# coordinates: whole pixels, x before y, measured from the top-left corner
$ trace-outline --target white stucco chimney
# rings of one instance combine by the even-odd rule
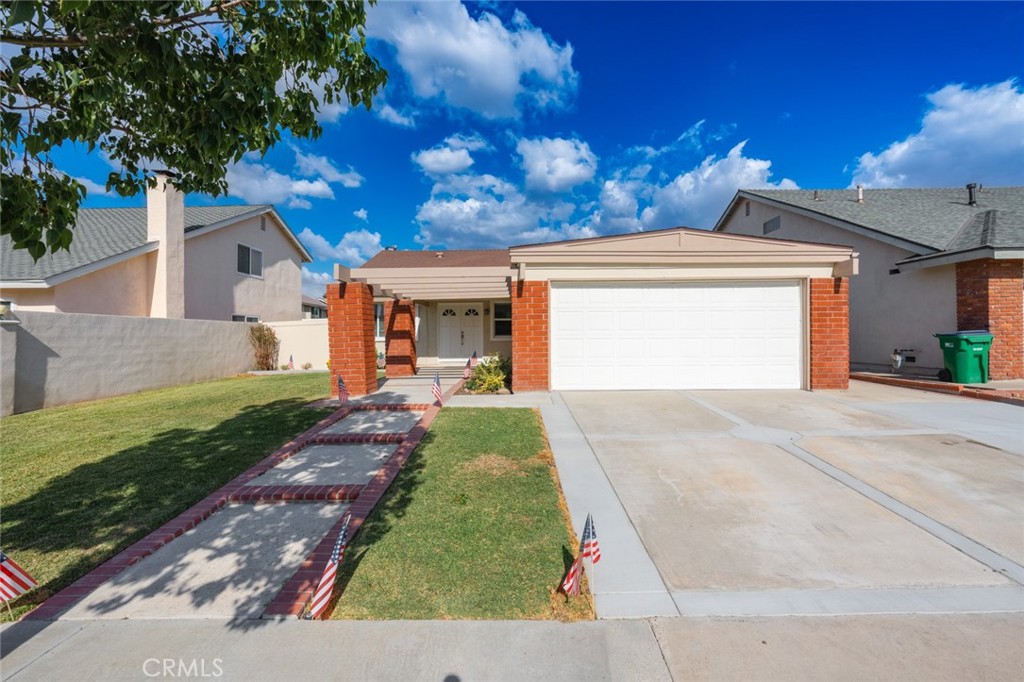
[[[165,171],[156,171],[156,186],[147,189],[147,241],[158,241],[153,277],[153,289],[150,316],[165,318],[184,318],[184,195],[173,186],[173,175]]]

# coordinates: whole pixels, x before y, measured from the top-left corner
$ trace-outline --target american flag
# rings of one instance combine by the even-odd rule
[[[0,550],[0,598],[8,602],[27,592],[37,586],[37,582],[21,567]]]
[[[579,556],[573,563],[565,577],[561,587],[562,591],[567,595],[572,596],[579,595],[582,576],[582,561],[583,557]]]
[[[432,394],[436,402],[439,404],[442,402],[442,391],[440,382],[439,373],[435,371],[435,375],[432,387]]]
[[[590,558],[593,564],[600,562],[601,554],[592,517],[589,513],[585,525],[583,535],[581,539],[580,558]]]
[[[474,351],[470,359],[471,365],[473,367],[475,367],[478,362],[478,358],[477,353],[478,352]]]
[[[288,365],[290,370],[294,370],[294,364],[293,357],[294,356],[290,355]]]
[[[468,359],[463,371],[463,379],[469,379],[471,372],[471,360]]]
[[[340,403],[346,403],[349,396],[349,393],[341,375],[339,374],[337,378],[338,392],[338,398]]]
[[[330,558],[326,564],[321,578],[310,604],[306,619],[312,620],[320,617],[326,610],[332,595],[338,567],[344,555],[347,544],[347,531],[351,515],[349,513],[346,517],[334,547]]]

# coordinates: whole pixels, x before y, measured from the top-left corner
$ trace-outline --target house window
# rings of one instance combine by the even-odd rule
[[[256,316],[240,315],[232,315],[231,320],[234,322],[259,323],[260,319]]]
[[[377,340],[384,339],[385,335],[384,314],[384,304],[374,304],[375,336]]]
[[[242,244],[238,244],[237,257],[237,273],[242,274],[263,278],[263,252]]]
[[[777,216],[763,223],[763,234],[766,235],[779,229],[781,225],[781,220],[780,216]]]
[[[493,338],[511,338],[512,334],[512,308],[511,303],[494,303],[493,308],[494,313],[493,318]]]

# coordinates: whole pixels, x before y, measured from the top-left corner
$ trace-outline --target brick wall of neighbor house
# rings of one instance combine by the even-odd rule
[[[377,390],[376,367],[376,354],[374,336],[374,306],[372,290],[369,286],[361,283],[342,283],[328,284],[326,295],[328,310],[328,332],[332,398],[338,395],[337,381],[338,375],[342,376],[350,395],[364,395]]]
[[[513,284],[512,306],[513,328],[512,353],[513,391],[549,391],[549,283],[545,281],[526,281]]]
[[[1024,378],[1024,260],[1006,260],[980,259],[956,264],[957,302],[957,322],[958,330],[986,329],[994,335],[989,358],[989,373],[991,379],[996,380]]]
[[[847,389],[849,384],[849,280],[845,278],[811,278],[810,283],[810,389]]]
[[[391,378],[411,376],[416,374],[417,356],[415,333],[415,305],[411,300],[387,301],[384,311],[386,355],[386,377]]]

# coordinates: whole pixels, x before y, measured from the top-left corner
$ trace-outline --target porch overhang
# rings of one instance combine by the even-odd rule
[[[355,281],[368,284],[398,299],[442,301],[501,299],[511,298],[510,286],[516,272],[508,266],[495,267],[364,268],[348,269],[336,268],[336,277],[342,281]]]

